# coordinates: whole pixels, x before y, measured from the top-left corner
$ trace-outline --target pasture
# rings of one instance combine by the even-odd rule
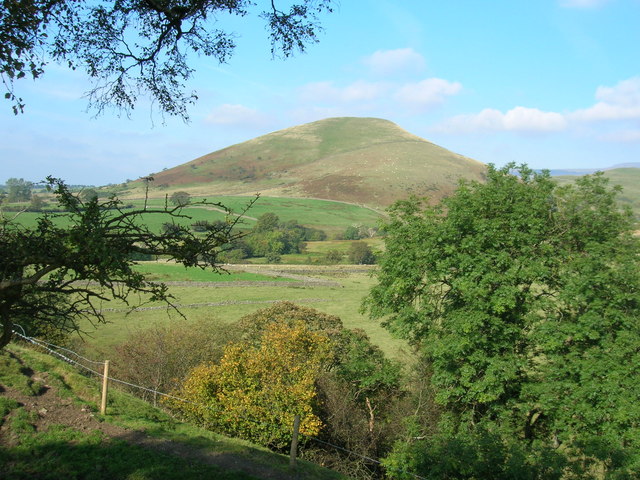
[[[178,323],[188,328],[190,323],[210,319],[212,324],[231,323],[250,313],[279,301],[289,301],[313,308],[340,317],[346,328],[361,328],[370,336],[371,340],[393,358],[403,358],[407,347],[405,342],[394,338],[379,324],[360,312],[362,300],[375,281],[371,276],[371,268],[363,266],[246,265],[230,266],[231,276],[212,275],[206,283],[194,280],[202,274],[196,269],[186,269],[178,265],[159,264],[154,266],[146,263],[139,267],[151,271],[165,269],[163,281],[168,283],[174,302],[180,313],[160,303],[145,303],[146,299],[142,297],[131,299],[142,308],[133,310],[120,302],[105,302],[102,307],[108,323],[95,326],[85,322],[81,329],[86,333],[84,340],[90,348],[114,345],[123,341],[134,332],[158,325]],[[184,270],[190,275],[191,284],[184,281]]]
[[[326,200],[295,198],[260,197],[243,217],[238,227],[249,229],[253,227],[257,218],[266,213],[273,212],[284,222],[295,220],[302,225],[319,229],[325,231],[330,238],[340,234],[350,225],[360,225],[375,226],[384,217],[383,213],[369,208],[348,203]],[[188,226],[198,221],[214,222],[218,220],[224,220],[226,216],[224,210],[209,206],[184,207],[180,212],[184,217],[174,219],[175,223]],[[255,197],[243,196],[208,196],[206,197],[193,197],[192,201],[205,200],[224,205],[237,215],[241,214]],[[154,232],[160,232],[163,224],[170,220],[164,215],[143,214],[142,219]],[[42,213],[25,211],[17,214],[16,220],[28,227],[34,227]],[[148,210],[174,206],[164,198],[149,198],[147,205]],[[143,210],[144,198],[128,198],[123,200],[124,205]],[[14,217],[17,212],[6,212],[2,215],[8,218]],[[58,224],[63,227],[68,223],[61,217]],[[53,197],[42,195],[43,199],[53,202]],[[19,205],[27,209],[28,204]],[[55,207],[51,203],[46,208]],[[124,211],[131,210],[125,207]]]

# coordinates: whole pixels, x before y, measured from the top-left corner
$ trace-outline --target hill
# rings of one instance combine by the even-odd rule
[[[431,196],[436,200],[452,192],[460,178],[481,180],[486,167],[481,163],[451,152],[406,131],[390,121],[373,118],[342,117],[326,119],[278,131],[208,154],[176,167],[154,174],[156,186],[161,185],[167,190],[185,190],[196,195],[249,195],[258,192],[266,196],[315,198],[349,202],[376,208],[385,207],[411,193]]]
[[[611,184],[621,186],[623,190],[619,197],[620,204],[628,206],[632,209],[636,220],[640,221],[640,168],[627,167],[629,168],[616,168],[603,171],[605,176],[610,179]],[[578,177],[574,176],[565,175],[554,177],[560,184],[565,184],[573,182]]]

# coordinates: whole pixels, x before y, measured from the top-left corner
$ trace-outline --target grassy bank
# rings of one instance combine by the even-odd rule
[[[107,416],[96,413],[95,406],[99,398],[98,381],[79,374],[70,366],[41,353],[13,344],[0,352],[0,451],[1,477],[8,480],[29,478],[50,479],[133,479],[137,480],[168,479],[193,480],[212,477],[221,480],[242,479],[283,479],[292,477],[288,458],[241,440],[229,438],[180,422],[140,400],[113,389],[110,390]],[[297,469],[298,477],[322,480],[342,478],[337,474],[299,459]]]

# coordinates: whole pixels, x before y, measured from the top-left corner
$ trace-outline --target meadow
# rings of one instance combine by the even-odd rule
[[[147,303],[144,297],[132,298],[132,305],[142,305],[135,310],[120,302],[105,302],[102,306],[107,323],[98,325],[82,324],[84,348],[88,350],[104,348],[123,342],[134,332],[156,326],[178,323],[187,328],[192,323],[209,320],[213,323],[231,323],[250,313],[279,301],[289,301],[340,317],[346,328],[361,328],[388,356],[399,359],[403,358],[409,346],[403,341],[396,339],[376,321],[372,321],[360,311],[362,301],[375,281],[371,274],[371,268],[363,266],[245,265],[229,266],[230,274],[215,275],[208,272],[208,284],[203,283],[202,270],[163,263],[159,264],[145,262],[137,267],[152,272],[163,272],[161,280],[167,282],[175,304],[180,312],[161,303]],[[184,281],[198,282],[190,285]]]
[[[238,227],[249,229],[253,227],[258,217],[266,213],[275,212],[282,222],[296,221],[300,224],[325,231],[330,238],[338,236],[350,225],[360,225],[375,226],[385,215],[381,212],[365,207],[342,202],[313,199],[297,199],[270,197],[260,197],[242,219]],[[226,215],[222,209],[218,210],[213,207],[195,206],[183,208],[180,213],[185,217],[175,219],[176,223],[187,226],[198,221],[213,222],[226,219]],[[192,201],[205,200],[224,205],[235,214],[241,214],[255,197],[241,196],[209,196],[207,197],[192,197]],[[160,232],[163,224],[168,219],[162,215],[143,215],[144,222],[154,231]],[[25,211],[18,214],[17,219],[22,224],[28,227],[34,227],[42,213]],[[149,198],[146,209],[157,209],[167,207],[174,206],[164,198]],[[122,200],[124,204],[133,208],[144,209],[144,198],[127,198]],[[4,212],[5,217],[12,218],[16,213],[14,212]],[[63,218],[59,220],[62,227],[66,224]],[[46,200],[52,201],[52,197],[42,197]],[[27,208],[29,204],[25,203],[22,207]]]

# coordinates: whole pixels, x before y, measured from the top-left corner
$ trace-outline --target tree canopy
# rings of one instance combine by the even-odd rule
[[[6,186],[8,191],[7,198],[7,202],[26,202],[30,200],[32,196],[33,183],[25,180],[21,178],[9,178],[6,182]]]
[[[631,234],[631,213],[619,210],[616,203],[617,188],[610,187],[602,174],[583,177],[573,185],[559,188],[547,172],[539,173],[512,164],[500,169],[490,166],[486,183],[463,182],[456,193],[435,207],[416,199],[396,203],[390,210],[391,217],[386,227],[386,251],[379,260],[378,281],[366,303],[373,317],[383,318],[388,329],[413,342],[430,365],[437,401],[445,408],[440,429],[450,441],[467,432],[477,440],[488,432],[503,439],[518,439],[536,448],[559,450],[574,461],[597,462],[604,469],[639,472],[640,465],[637,453],[640,443],[640,385],[634,370],[640,361],[640,248]],[[426,452],[440,451],[433,445],[414,448]],[[443,460],[438,453],[422,466]]]
[[[146,94],[161,112],[188,119],[187,107],[197,99],[196,93],[185,91],[185,83],[192,77],[194,70],[190,62],[196,54],[224,62],[232,55],[236,45],[236,34],[218,26],[225,16],[244,16],[256,12],[265,21],[271,44],[272,55],[290,56],[296,51],[304,51],[307,45],[317,41],[318,14],[332,11],[332,0],[301,0],[290,5],[286,11],[279,8],[277,1],[266,2],[263,7],[249,0],[104,0],[94,1],[32,0],[27,2],[5,1],[0,3],[0,73],[7,98],[16,114],[24,111],[25,103],[15,90],[15,81],[26,77],[41,78],[50,62],[60,63],[73,69],[83,69],[94,85],[88,94],[89,104],[99,113],[109,106],[127,112],[134,108],[139,95]]]
[[[48,185],[54,192],[63,210],[58,213],[46,213],[38,217],[36,227],[24,226],[15,215],[9,217],[0,214],[0,322],[2,326],[0,349],[10,341],[14,324],[18,323],[34,336],[44,325],[53,325],[55,329],[70,331],[79,329],[78,319],[84,318],[92,322],[103,320],[102,302],[117,299],[127,302],[131,293],[146,294],[148,301],[165,301],[171,304],[171,297],[165,284],[147,281],[142,274],[134,269],[134,258],[141,256],[163,255],[186,266],[212,267],[219,270],[218,256],[240,235],[232,230],[239,217],[230,217],[228,222],[211,225],[205,233],[195,233],[177,221],[188,217],[180,206],[140,209],[127,208],[115,197],[101,202],[97,197],[85,201],[73,194],[61,180],[49,178]],[[152,216],[160,216],[176,226],[169,231],[155,233],[144,220]],[[226,209],[223,205],[204,200],[192,203]]]

